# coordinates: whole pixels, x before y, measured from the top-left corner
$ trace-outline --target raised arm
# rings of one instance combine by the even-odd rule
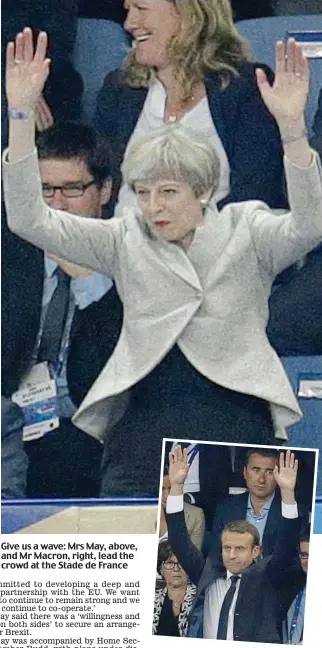
[[[167,501],[166,509],[167,513],[168,539],[173,551],[184,569],[193,583],[197,584],[200,578],[204,565],[204,559],[203,555],[192,542],[187,530],[183,510],[183,485],[189,469],[187,457],[187,450],[178,446],[169,455],[169,467],[170,491]]]
[[[113,277],[116,258],[117,241],[121,234],[123,225],[115,221],[113,223],[97,219],[83,218],[49,208],[43,200],[38,164],[35,148],[35,112],[37,103],[49,73],[50,60],[46,57],[47,37],[45,32],[40,33],[34,50],[32,32],[28,27],[16,36],[15,42],[10,42],[7,47],[6,76],[6,84],[9,118],[9,147],[3,164],[4,193],[9,228],[23,238],[53,254],[109,275]]]
[[[277,122],[282,138],[290,211],[282,216],[273,214],[263,206],[253,205],[253,210],[249,215],[249,221],[254,243],[259,260],[274,276],[312,250],[322,239],[322,173],[317,154],[310,148],[307,137],[304,114],[309,86],[309,72],[308,61],[304,55],[300,44],[296,43],[294,39],[290,39],[285,43],[279,41],[276,45],[276,73],[274,85],[270,86],[262,69],[256,70],[258,86],[264,101]]]
[[[298,461],[293,453],[288,449],[286,453],[281,453],[279,459],[279,465],[274,468],[274,477],[281,493],[281,510],[283,521],[279,528],[278,537],[269,565],[269,576],[276,586],[283,585],[284,574],[293,569],[297,556],[299,538],[301,523],[295,498],[295,490],[298,468]]]
[[[312,161],[312,152],[308,142],[305,124],[304,114],[309,88],[309,69],[308,62],[303,53],[301,45],[292,38],[285,42],[279,40],[276,44],[276,66],[275,79],[272,87],[268,82],[264,71],[258,67],[256,73],[259,90],[266,105],[278,124],[285,154],[290,161],[298,166],[305,167],[310,165]]]

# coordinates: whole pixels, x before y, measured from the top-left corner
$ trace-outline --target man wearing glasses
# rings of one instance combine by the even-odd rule
[[[91,324],[102,316],[113,341],[117,342],[120,310],[118,298],[110,278],[46,254],[30,246],[26,255],[26,264],[15,255],[15,240],[12,249],[10,236],[5,254],[9,268],[8,297],[3,303],[6,325],[3,334],[4,344],[13,349],[8,360],[9,372],[4,371],[3,389],[6,397],[14,391],[13,400],[23,411],[25,450],[29,459],[27,497],[37,498],[52,497],[92,497],[98,493],[101,446],[98,442],[72,425],[71,418],[76,409],[70,393],[70,381],[82,380],[89,372],[87,365],[101,342],[101,336],[90,336]],[[38,135],[37,147],[44,199],[50,207],[75,214],[81,217],[101,218],[103,206],[109,201],[111,188],[109,151],[104,143],[97,144],[95,135],[88,126],[71,123],[58,123]],[[25,332],[24,344],[19,345],[18,327]],[[18,384],[10,387],[14,373]],[[78,341],[82,347],[81,361],[78,352]],[[3,482],[3,495],[8,497],[6,487]],[[25,280],[24,293],[22,300],[22,285]],[[83,351],[85,343],[87,351],[86,358]]]

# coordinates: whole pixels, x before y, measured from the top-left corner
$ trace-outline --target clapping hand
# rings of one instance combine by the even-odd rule
[[[187,452],[186,448],[182,449],[181,446],[177,446],[173,451],[169,453],[169,476],[171,488],[171,494],[182,494],[183,490],[183,485],[186,478],[189,470],[189,466]]]
[[[15,42],[9,42],[7,46],[6,67],[6,87],[8,106],[11,109],[23,111],[34,111],[39,100],[45,83],[49,73],[50,58],[46,58],[47,42],[47,35],[44,31],[39,34],[35,51],[34,50],[32,30],[27,27],[16,36]]]
[[[295,457],[294,453],[289,450],[285,453],[281,452],[279,458],[279,466],[276,466],[274,470],[274,477],[281,491],[283,501],[285,501],[284,495],[289,493],[290,495],[294,496],[294,492],[296,483],[298,468],[298,461]]]
[[[256,69],[256,74],[259,91],[267,107],[278,123],[283,138],[283,132],[288,135],[288,128],[299,122],[303,123],[305,106],[309,89],[309,67],[307,59],[303,53],[302,46],[291,38],[285,42],[281,41],[277,41],[275,50],[276,56],[276,64],[275,79],[272,87],[268,82],[265,72],[261,69]]]

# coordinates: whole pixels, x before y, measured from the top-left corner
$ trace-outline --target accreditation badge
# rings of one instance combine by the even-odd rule
[[[12,396],[12,401],[18,405],[21,409],[24,417],[23,436],[23,441],[31,441],[42,437],[59,426],[59,419],[57,411],[57,389],[55,380],[51,378],[47,362],[43,362],[35,365],[24,377],[20,384],[19,389]]]

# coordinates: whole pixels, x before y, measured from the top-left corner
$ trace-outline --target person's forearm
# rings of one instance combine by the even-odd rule
[[[35,120],[33,112],[27,111],[30,116],[26,119],[15,119],[9,118],[9,161],[14,162],[28,156],[35,148]],[[17,106],[16,111],[25,112]]]
[[[281,501],[285,504],[296,504],[295,494],[294,490],[284,489],[281,488]]]
[[[294,122],[278,123],[285,156],[294,164],[300,167],[308,167],[312,162],[312,151],[308,141],[304,117],[299,120]]]
[[[184,484],[182,483],[173,483],[172,485],[171,483],[169,495],[174,496],[183,495],[184,493]]]

